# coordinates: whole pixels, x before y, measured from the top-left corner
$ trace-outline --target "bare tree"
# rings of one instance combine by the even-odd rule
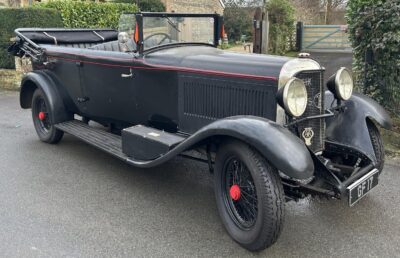
[[[334,20],[335,13],[340,9],[344,9],[348,1],[349,0],[291,0],[291,1],[295,8],[295,15],[297,20],[307,23],[322,24],[320,23],[329,24]]]
[[[335,11],[336,11],[340,8],[344,8],[346,5],[348,1],[349,0],[321,0],[322,6],[324,7],[325,13],[325,18],[324,20],[325,24],[330,24],[330,21],[331,23]]]
[[[20,7],[21,5],[21,1],[19,0],[8,0],[7,3],[8,6],[11,7]]]
[[[294,6],[295,12],[295,16],[296,20],[301,21],[305,23],[312,24],[319,23],[319,14],[321,7],[321,0],[291,0],[292,5]]]

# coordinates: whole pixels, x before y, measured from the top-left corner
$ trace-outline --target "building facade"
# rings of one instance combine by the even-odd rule
[[[223,15],[224,5],[222,1],[222,0],[161,0],[164,4],[166,7],[166,12],[187,13],[217,13]]]

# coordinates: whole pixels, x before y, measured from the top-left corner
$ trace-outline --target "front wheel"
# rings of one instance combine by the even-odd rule
[[[36,89],[33,95],[32,102],[32,117],[35,129],[40,140],[44,142],[53,144],[57,143],[62,139],[63,135],[63,131],[56,129],[52,123],[51,118],[51,113],[52,111],[44,94],[41,89]]]
[[[384,166],[385,160],[385,153],[384,146],[380,133],[378,129],[374,123],[370,121],[367,121],[367,125],[371,141],[375,155],[377,163],[376,164],[377,169],[381,172],[382,172]]]
[[[222,146],[217,153],[216,160],[215,181],[215,193],[218,210],[224,225],[230,236],[243,247],[252,251],[258,251],[266,248],[275,243],[280,234],[282,228],[284,217],[284,194],[282,184],[276,169],[272,166],[255,150],[243,142],[237,141],[230,141]]]

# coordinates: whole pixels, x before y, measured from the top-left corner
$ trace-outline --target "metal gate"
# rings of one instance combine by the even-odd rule
[[[347,25],[301,25],[296,28],[301,31],[300,36],[301,34],[301,50],[329,50],[333,51],[338,50],[351,50],[351,43],[350,43],[347,31]]]

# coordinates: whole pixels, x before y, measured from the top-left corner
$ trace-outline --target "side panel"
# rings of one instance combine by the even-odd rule
[[[130,122],[135,120],[137,94],[135,94],[137,85],[136,71],[130,66],[133,66],[133,56],[127,53],[106,51],[88,50],[83,50],[79,57],[81,62],[81,78],[83,94],[86,97],[84,114],[89,117],[93,117],[118,121]]]
[[[78,98],[81,98],[83,95],[81,86],[80,75],[80,68],[78,62],[72,62],[61,59],[57,59],[49,58],[49,62],[53,62],[50,68],[52,72],[56,77],[59,82],[61,83],[60,87],[64,89],[70,97],[76,107],[83,111],[83,104],[78,102]]]
[[[148,69],[138,69],[137,74],[138,83],[137,88],[137,92],[138,96],[137,101],[137,119],[141,122],[138,122],[144,124],[171,132],[176,132],[178,128],[178,85],[177,72],[175,71],[156,70]]]

